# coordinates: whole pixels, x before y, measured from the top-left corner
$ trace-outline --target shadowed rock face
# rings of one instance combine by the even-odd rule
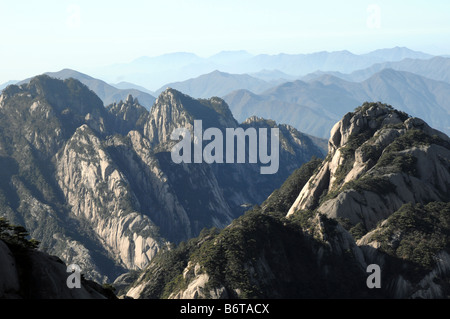
[[[67,266],[57,257],[46,254],[35,250],[18,248],[7,245],[4,241],[0,240],[0,265],[2,270],[0,274],[0,299],[100,299],[115,298],[114,295],[92,281],[81,279],[81,288],[69,289],[67,285],[67,280],[71,273],[67,271]]]
[[[203,119],[204,127],[233,128],[239,125],[233,117],[226,103],[218,98],[196,100],[173,89],[164,90],[149,112],[130,95],[123,101],[104,107],[102,101],[84,85],[73,79],[61,81],[45,76],[39,76],[20,86],[8,86],[0,96],[0,163],[5,169],[0,172],[0,213],[13,223],[25,226],[33,237],[41,242],[41,249],[59,257],[68,264],[77,263],[86,276],[100,282],[110,281],[127,271],[143,269],[161,249],[166,249],[169,242],[177,243],[198,235],[203,228],[217,227],[223,228],[244,211],[243,205],[253,205],[261,202],[299,166],[314,156],[321,157],[321,151],[307,136],[290,127],[279,125],[283,141],[280,152],[280,172],[267,177],[259,174],[260,165],[248,164],[239,165],[175,164],[170,159],[170,151],[175,142],[169,139],[173,129],[180,127],[191,128],[194,120]],[[252,119],[241,125],[245,128],[253,126],[275,127],[275,123],[261,119]]]
[[[368,103],[346,115],[333,129],[329,142],[329,154],[325,160],[303,166],[264,201],[260,208],[254,208],[222,230],[207,232],[183,245],[154,259],[150,264],[122,293],[135,298],[370,298],[448,298],[450,290],[450,175],[450,140],[446,135],[431,128],[423,121],[379,103]],[[381,267],[381,289],[368,289],[368,266],[374,264]],[[163,269],[173,269],[169,275]]]

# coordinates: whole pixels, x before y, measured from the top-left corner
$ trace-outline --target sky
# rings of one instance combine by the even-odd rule
[[[58,71],[64,68],[71,68],[82,72],[90,68],[118,63],[126,63],[143,56],[154,56],[175,52],[191,52],[203,57],[207,57],[224,50],[245,50],[253,54],[306,53],[329,51],[348,50],[356,54],[365,53],[378,49],[402,46],[432,54],[450,54],[450,0],[417,1],[391,0],[347,0],[339,2],[335,0],[304,1],[300,0],[166,0],[162,1],[70,0],[0,0],[0,84],[12,80],[19,80],[49,71]]]

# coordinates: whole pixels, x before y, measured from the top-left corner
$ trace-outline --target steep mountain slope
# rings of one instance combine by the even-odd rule
[[[450,196],[450,140],[448,136],[431,128],[422,120],[408,116],[386,105],[368,103],[345,116],[333,129],[329,143],[329,153],[327,157],[303,188],[288,213],[289,218],[320,214],[338,221],[354,238],[367,263],[379,265],[383,272],[384,293],[389,297],[400,298],[448,298],[450,289],[450,241],[448,235],[448,219]]]
[[[40,76],[21,86],[9,86],[0,97],[1,153],[2,160],[9,169],[3,173],[1,192],[2,214],[14,223],[25,226],[33,237],[41,241],[41,247],[71,263],[78,263],[92,278],[101,281],[116,277],[126,267],[134,268],[147,262],[163,243],[159,236],[150,236],[148,231],[155,228],[154,224],[135,210],[133,194],[127,187],[127,181],[113,161],[102,139],[114,128],[108,123],[109,115],[102,102],[93,92],[76,80],[72,79],[61,81],[45,76]],[[108,237],[103,235],[109,227]],[[99,215],[106,218],[100,220]]]
[[[253,118],[239,126],[225,102],[218,98],[198,101],[171,88],[162,93],[149,112],[130,95],[126,100],[104,107],[102,101],[84,85],[72,78],[63,81],[44,76],[37,76],[27,84],[8,86],[0,97],[0,161],[5,169],[0,172],[0,213],[12,222],[26,227],[32,236],[41,242],[40,249],[60,257],[67,263],[77,263],[89,277],[101,282],[110,281],[126,271],[143,269],[159,250],[167,248],[168,242],[178,242],[198,235],[204,227],[224,227],[243,212],[245,206],[260,203],[299,166],[314,156],[321,156],[321,151],[309,137],[286,125],[277,125],[271,121]],[[280,169],[277,174],[260,176],[260,164],[176,164],[171,160],[170,151],[175,142],[170,140],[172,130],[179,127],[192,128],[194,120],[203,119],[204,128],[213,127],[219,128],[278,127],[280,131]]]
[[[363,274],[358,264],[343,263],[347,261],[352,262],[355,258],[332,248],[303,232],[299,221],[287,220],[279,214],[263,213],[257,207],[236,220],[228,227],[221,231],[213,229],[204,232],[197,238],[181,244],[176,249],[158,255],[133,284],[123,291],[127,296],[135,298],[173,298],[177,299],[202,298],[321,298],[362,297],[366,295],[363,283]],[[299,187],[305,184],[320,161],[314,161],[300,168],[278,192],[286,199],[286,203],[280,204],[277,196],[271,196],[263,206],[281,208],[284,204],[290,205],[294,199],[290,196],[292,183]],[[344,246],[347,249],[357,246],[346,239]],[[346,289],[335,289],[347,280]]]
[[[195,203],[189,190],[194,190],[198,194],[204,194],[199,199],[198,203],[191,207],[192,212],[198,209],[206,212],[211,209],[227,217],[220,224],[211,224],[221,228],[244,211],[240,206],[244,205],[260,203],[298,167],[298,163],[304,163],[314,156],[321,157],[321,151],[307,136],[286,125],[278,125],[274,122],[256,118],[251,118],[239,125],[233,117],[228,107],[224,101],[218,98],[212,98],[208,100],[197,100],[172,89],[168,89],[160,95],[150,113],[142,134],[147,137],[151,144],[158,145],[159,156],[170,157],[169,153],[175,142],[170,140],[170,134],[176,127],[185,127],[192,130],[194,120],[202,120],[203,130],[212,127],[221,129],[224,137],[226,128],[236,128],[240,127],[245,130],[251,127],[268,129],[276,127],[280,128],[280,169],[275,175],[260,175],[260,164],[203,164],[191,165],[182,163],[183,171],[176,170],[177,165],[167,165],[167,160],[162,162],[163,170],[167,170],[168,177],[173,189],[173,198],[179,198],[183,202],[191,198],[191,205]],[[186,184],[180,185],[175,181],[181,176],[185,176],[188,172],[189,179],[184,178]],[[218,186],[212,187],[204,181],[210,180]],[[198,234],[202,227],[193,232]],[[212,216],[215,214],[205,214],[205,216]],[[214,191],[218,187],[221,192]],[[199,168],[201,171],[191,171]]]
[[[424,299],[431,298],[448,299],[450,295],[450,231],[449,226],[450,202],[431,202],[425,205],[419,204],[405,204],[380,225],[360,239],[357,243],[365,253],[368,262],[380,264],[384,269],[389,269],[386,280],[390,285],[390,289],[397,298],[415,298]],[[379,252],[374,254],[374,247]]]
[[[374,228],[377,224],[406,203],[424,203],[432,201],[450,201],[450,139],[444,134],[431,128],[423,121],[417,118],[410,118],[405,114],[382,104],[371,104],[367,103],[352,113],[348,113],[332,130],[329,142],[329,154],[317,173],[302,190],[294,205],[290,208],[289,215],[298,210],[316,210],[330,217],[346,219],[354,226],[360,223],[367,230]]]
[[[398,109],[418,117],[422,118],[436,128],[446,133],[450,133],[450,109],[447,102],[450,97],[450,84],[433,80],[411,73],[385,69],[362,82],[350,82],[331,75],[323,75],[306,82],[298,80],[286,83],[268,90],[259,95],[251,95],[243,91],[235,92],[224,97],[236,117],[252,115],[269,116],[278,121],[283,118],[287,123],[306,133],[322,137],[327,137],[333,124],[349,111],[360,105],[364,101],[376,101],[395,104]],[[311,117],[311,109],[317,115]],[[287,122],[286,114],[290,114],[290,118]]]
[[[116,298],[113,292],[95,283],[80,276],[80,287],[74,289],[70,289],[67,284],[68,278],[71,274],[67,271],[68,267],[58,258],[36,250],[37,242],[26,238],[28,235],[27,231],[21,226],[15,226],[11,225],[4,219],[0,217],[0,299],[97,299]]]
[[[228,227],[220,231],[212,229],[170,251],[159,254],[123,293],[135,298],[448,298],[450,290],[449,184],[450,160],[449,138],[444,134],[431,128],[423,121],[380,103],[367,103],[345,116],[333,129],[329,143],[329,155],[324,161],[314,160],[299,169],[259,207],[255,208],[236,220]],[[381,288],[371,289],[368,285],[368,266],[374,264],[381,267]]]
[[[126,135],[129,132],[138,128],[142,129],[143,125],[148,113],[147,109],[141,105],[137,98],[134,98],[130,93],[125,100],[121,100],[117,103],[113,103],[105,107],[111,115],[110,118],[111,123],[114,128],[114,130],[122,135]]]
[[[19,81],[12,80],[1,84],[0,85],[0,92],[5,88],[10,85],[16,84]]]

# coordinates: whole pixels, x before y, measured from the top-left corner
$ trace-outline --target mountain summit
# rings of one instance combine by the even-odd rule
[[[258,207],[254,207],[222,230],[203,231],[199,237],[157,256],[132,284],[120,292],[134,298],[369,298],[446,298],[450,289],[450,184],[450,140],[445,134],[430,127],[421,119],[414,118],[383,103],[366,103],[346,115],[333,128],[329,141],[329,153],[325,160],[312,160],[297,170]],[[369,285],[368,271],[375,265],[381,268],[381,288],[375,289]],[[172,269],[169,274],[162,269]]]
[[[0,211],[11,223],[24,226],[40,243],[39,249],[60,257],[66,264],[77,263],[88,277],[100,282],[110,282],[127,271],[144,269],[160,250],[198,235],[204,227],[224,228],[235,218],[241,215],[245,207],[260,203],[297,168],[313,156],[322,156],[321,151],[309,137],[290,127],[269,121],[250,121],[240,124],[234,119],[226,103],[220,98],[194,99],[172,88],[162,92],[149,112],[132,94],[104,108],[101,99],[85,85],[72,78],[60,80],[43,75],[33,78],[25,84],[8,86],[0,96],[0,162],[4,168],[0,173]],[[278,126],[281,132],[280,162],[282,166],[277,174],[260,177],[258,165],[248,163],[240,165],[174,164],[170,157],[172,130],[179,127],[190,128],[195,120],[202,120],[205,128],[213,126],[224,131],[227,127]]]
[[[367,103],[355,111],[346,115],[331,131],[328,156],[317,173],[304,188],[290,210],[288,216],[299,210],[316,209],[330,217],[347,219],[354,225],[361,223],[367,229],[372,229],[379,222],[406,203],[424,203],[432,201],[450,201],[450,162],[446,159],[450,159],[450,140],[447,135],[431,128],[423,121],[417,118],[412,118],[386,105]]]

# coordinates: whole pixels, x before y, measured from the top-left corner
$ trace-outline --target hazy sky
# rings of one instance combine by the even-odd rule
[[[303,1],[299,0],[181,0],[147,1],[129,0],[125,1],[83,0],[24,0],[18,1],[0,0],[0,83],[13,79],[21,79],[48,71],[57,71],[66,67],[82,71],[94,66],[128,62],[142,56],[153,56],[177,51],[190,52],[206,57],[224,50],[246,50],[253,54],[304,53],[323,51],[348,50],[355,53],[365,53],[376,49],[401,46],[434,54],[450,54],[450,0],[415,1],[393,0],[346,0],[341,2],[328,0]]]

